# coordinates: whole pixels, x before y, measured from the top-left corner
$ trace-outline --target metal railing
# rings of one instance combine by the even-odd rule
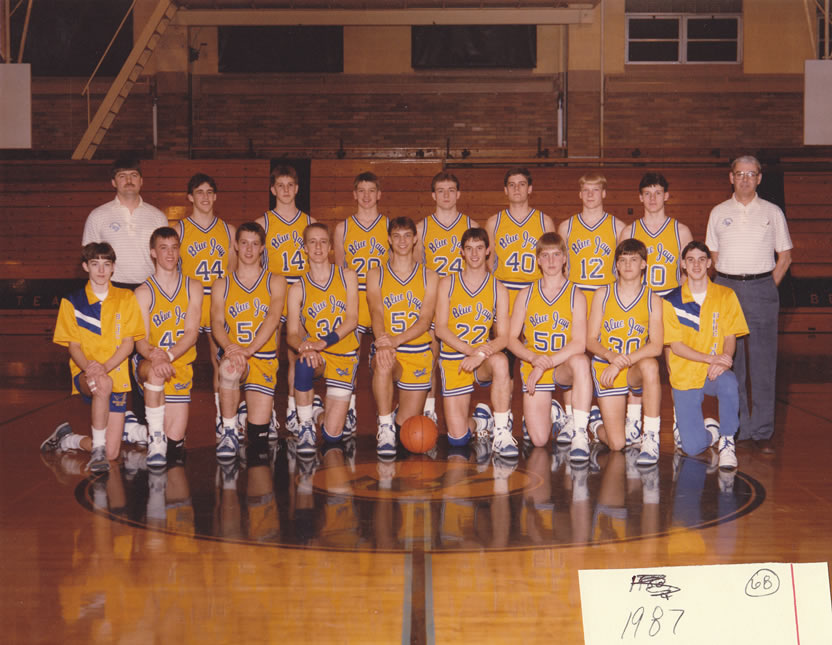
[[[87,103],[87,123],[89,127],[91,121],[90,110],[90,93],[89,88],[94,78],[111,48],[128,18],[136,5],[137,0],[133,0],[130,5],[120,23],[113,36],[84,87],[81,93],[82,96],[86,95]]]

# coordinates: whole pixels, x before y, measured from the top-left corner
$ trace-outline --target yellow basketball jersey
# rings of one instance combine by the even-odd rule
[[[662,296],[680,284],[680,274],[679,261],[681,250],[678,222],[675,218],[667,218],[658,231],[654,233],[648,230],[641,219],[634,221],[631,228],[630,236],[641,241],[646,245],[648,254],[646,274],[647,282],[651,289]]]
[[[599,336],[599,340],[602,345],[620,354],[631,354],[645,344],[648,338],[649,324],[649,318],[651,310],[651,291],[646,285],[642,286],[639,293],[632,303],[626,306],[622,303],[619,297],[617,284],[613,284],[607,292],[602,304],[603,314]]]
[[[470,218],[459,212],[456,219],[450,226],[446,227],[437,220],[435,214],[431,214],[424,220],[422,240],[427,268],[434,271],[440,276],[445,276],[452,272],[459,272],[463,266],[463,261],[460,254],[462,236],[472,225]]]
[[[526,312],[523,330],[525,338],[525,346],[532,351],[539,354],[549,354],[560,350],[571,340],[572,320],[572,314],[577,286],[569,281],[565,282],[560,290],[551,300],[547,299],[542,290],[542,279],[531,286],[526,302]]]
[[[201,280],[205,296],[210,301],[211,287],[214,281],[227,275],[229,253],[232,242],[227,222],[215,217],[213,221],[207,228],[203,228],[189,217],[179,222],[181,269],[182,275]]]
[[[271,301],[270,282],[271,275],[264,267],[251,289],[246,287],[238,280],[236,272],[231,273],[226,283],[225,296],[225,327],[231,341],[243,347],[247,347],[254,339],[256,333],[268,314]],[[274,333],[253,357],[263,359],[276,359],[276,343]]]
[[[354,215],[346,219],[344,230],[344,246],[346,266],[356,271],[359,285],[359,291],[366,291],[366,277],[369,269],[381,266],[388,256],[388,236],[387,231],[388,221],[384,215],[380,214],[369,227],[365,227],[359,223]]]
[[[303,241],[303,233],[305,229],[311,222],[311,217],[299,209],[290,221],[285,220],[274,210],[267,211],[264,215],[265,223],[267,258],[267,267],[271,273],[285,276],[288,284],[294,284],[308,268],[308,260]]]
[[[343,270],[332,265],[329,277],[325,284],[319,284],[313,281],[308,272],[302,276],[300,283],[302,287],[302,294],[300,311],[302,324],[309,337],[321,340],[343,323],[347,305],[347,290]],[[355,332],[351,332],[335,344],[326,349],[326,353],[339,354],[354,354],[358,346],[358,338]]]
[[[544,232],[544,214],[533,208],[521,222],[516,220],[506,208],[498,214],[495,230],[495,240],[492,252],[496,254],[497,266],[494,274],[509,290],[519,291],[541,277],[536,262],[536,245],[539,238]]]
[[[596,288],[603,285],[611,284],[615,281],[614,268],[614,252],[617,244],[616,237],[616,218],[608,213],[604,213],[603,218],[592,227],[586,225],[579,214],[570,217],[567,226],[569,280],[582,286]]]
[[[470,291],[462,278],[462,273],[450,275],[448,328],[462,340],[474,348],[488,342],[490,331],[496,315],[497,295],[497,282],[493,274],[488,274],[479,287]],[[439,358],[448,359],[461,359],[465,356],[443,344]]]
[[[383,307],[385,328],[389,333],[398,334],[402,333],[418,321],[425,296],[427,273],[425,265],[416,263],[409,276],[402,279],[393,271],[388,264],[380,268],[379,284]],[[431,341],[430,334],[426,331],[406,345],[399,346],[399,352],[404,350],[414,352],[427,350]]]
[[[151,345],[159,347],[165,350],[169,350],[185,332],[185,321],[190,301],[189,292],[190,278],[180,274],[178,284],[172,294],[167,294],[158,283],[153,276],[149,277],[145,284],[150,288],[151,300],[149,311],[149,320],[148,341]],[[176,361],[187,364],[192,363],[196,357],[196,345],[188,349],[186,353],[179,357]]]

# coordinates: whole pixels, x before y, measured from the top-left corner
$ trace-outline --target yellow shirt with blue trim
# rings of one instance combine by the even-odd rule
[[[569,280],[585,288],[594,289],[615,282],[614,263],[614,251],[617,245],[616,238],[616,217],[605,212],[600,221],[591,227],[585,224],[580,214],[573,215],[568,221],[567,228],[568,252]]]
[[[268,314],[272,295],[270,289],[271,274],[264,267],[255,282],[249,289],[238,278],[236,272],[232,272],[226,282],[225,297],[225,325],[230,341],[242,347],[248,347],[254,339],[257,332]],[[269,359],[276,358],[276,344],[275,335],[271,334],[269,338],[259,350],[254,354],[254,358]],[[282,301],[278,306],[282,307]]]
[[[425,218],[422,236],[426,267],[436,272],[440,277],[445,276],[452,272],[459,272],[463,267],[463,260],[460,254],[461,250],[461,239],[463,235],[472,225],[471,218],[459,212],[453,223],[447,227],[440,223],[434,213]]]
[[[473,290],[469,289],[462,277],[462,273],[451,274],[451,284],[449,290],[448,320],[447,327],[461,340],[474,348],[488,342],[490,331],[496,317],[497,295],[497,283],[493,274],[488,273],[481,284]],[[442,342],[440,357],[447,360],[460,360],[466,356]]]
[[[198,279],[202,282],[205,295],[210,302],[211,287],[216,280],[226,276],[228,268],[228,260],[232,242],[229,228],[226,222],[215,217],[210,225],[204,229],[190,217],[179,222],[179,232],[181,243],[181,270],[184,275]]]
[[[367,227],[363,226],[354,215],[345,220],[344,238],[345,266],[354,270],[357,274],[359,291],[366,291],[366,278],[370,268],[381,267],[388,256],[388,221],[386,216],[379,214],[374,222]]]
[[[131,338],[135,341],[145,337],[145,329],[138,303],[132,291],[110,285],[106,298],[102,301],[96,296],[88,282],[85,288],[62,298],[53,339],[54,343],[67,347],[72,343],[78,343],[86,358],[103,364],[110,359],[125,339]],[[107,374],[113,379],[113,392],[127,392],[131,389],[127,357]],[[69,362],[73,383],[76,376],[83,371],[71,357]]]
[[[383,307],[385,329],[391,334],[402,334],[419,320],[425,296],[427,277],[427,270],[425,265],[419,263],[415,264],[409,276],[403,279],[394,272],[388,264],[380,268],[379,277],[379,284]],[[399,351],[427,351],[432,338],[427,330],[419,336],[399,347]]]
[[[533,208],[522,221],[517,221],[508,210],[504,209],[498,215],[495,227],[493,251],[496,255],[497,263],[494,275],[510,290],[519,291],[541,277],[536,260],[536,249],[537,241],[545,231],[544,213]]]
[[[274,210],[267,211],[264,216],[265,224],[267,255],[267,267],[271,273],[285,276],[289,285],[297,281],[308,269],[308,258],[303,239],[304,230],[311,222],[311,216],[298,209],[293,218],[287,221]]]
[[[309,338],[322,339],[339,327],[345,319],[348,297],[345,277],[342,268],[331,265],[330,275],[324,284],[319,284],[312,279],[309,272],[303,275],[300,281],[302,292],[300,311],[300,320]],[[354,330],[325,350],[327,353],[347,355],[355,353],[358,346],[358,338]]]
[[[644,224],[643,219],[635,220],[631,227],[631,237],[643,242],[647,248],[647,268],[645,273],[647,282],[651,290],[663,296],[670,290],[678,286],[681,282],[681,277],[679,263],[681,252],[679,225],[676,219],[668,217],[659,229],[654,232],[649,230]]]
[[[681,342],[694,350],[705,354],[716,355],[723,353],[725,336],[743,336],[748,334],[749,330],[737,297],[733,290],[723,285],[716,284],[708,280],[706,296],[701,306],[696,302],[687,283],[673,290],[663,299],[664,344],[669,345],[674,342]],[[671,351],[668,359],[671,387],[680,390],[697,389],[703,387],[707,378],[709,364],[682,358]]]
[[[525,337],[525,346],[531,351],[537,354],[550,354],[561,350],[571,339],[575,293],[578,286],[566,280],[560,290],[550,300],[543,292],[542,279],[531,285],[525,304],[526,315],[524,320],[523,333]]]
[[[149,309],[149,317],[150,327],[148,331],[148,341],[151,345],[162,348],[166,351],[175,345],[179,338],[184,335],[186,318],[190,302],[190,278],[184,276],[180,273],[178,283],[172,294],[167,294],[152,275],[146,282],[151,294],[151,301]],[[176,363],[189,364],[196,359],[196,346],[192,345],[184,354],[177,358]]]

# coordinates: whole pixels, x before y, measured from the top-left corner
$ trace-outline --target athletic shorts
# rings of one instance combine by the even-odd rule
[[[573,386],[558,383],[555,374],[555,368],[545,370],[536,385],[535,390],[555,392],[558,388],[564,391],[570,390]],[[522,390],[525,394],[528,390],[526,384],[533,367],[531,364],[521,360],[520,367],[522,383]]]
[[[357,372],[358,362],[358,354],[355,352],[348,354],[333,354],[323,351],[320,356],[325,360],[323,375],[328,387],[336,387],[353,391]]]
[[[465,356],[457,353],[447,354],[440,353],[440,373],[442,381],[442,390],[443,396],[454,396],[468,394],[474,391],[474,383],[483,387],[489,387],[492,381],[482,381],[477,378],[476,369],[472,372],[460,371],[459,367]]]
[[[192,363],[187,363],[177,360],[172,364],[177,373],[164,384],[165,403],[189,403],[191,399],[191,392],[193,384],[193,367]],[[138,353],[132,356],[132,367],[135,380],[142,392],[144,391],[144,384],[139,377],[138,372],[138,367],[141,360],[144,360]]]
[[[637,396],[641,395],[642,391],[642,387],[636,387],[628,385],[628,368],[621,370],[616,377],[612,388],[606,388],[601,385],[600,378],[601,374],[605,370],[609,363],[597,357],[593,357],[591,363],[591,372],[593,380],[595,393],[597,397],[626,395],[630,392]]]
[[[433,357],[429,343],[418,345],[402,345],[397,348],[396,359],[402,367],[402,374],[397,383],[398,388],[404,390],[430,390],[433,367]]]
[[[124,413],[126,409],[127,392],[112,392],[110,396],[109,411],[115,413]],[[73,394],[80,394],[83,400],[89,404],[92,402],[92,398],[84,394],[80,388],[80,381],[81,371],[73,379]]]
[[[242,383],[242,389],[247,392],[250,391],[263,393],[269,396],[274,396],[278,366],[278,358],[258,358],[255,356],[248,359],[248,370]]]

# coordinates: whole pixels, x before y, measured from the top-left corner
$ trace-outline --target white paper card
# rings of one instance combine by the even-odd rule
[[[580,570],[579,575],[585,645],[611,645],[615,643],[649,643],[655,645],[715,645],[723,643],[734,645],[760,645],[765,642],[783,645],[829,645],[832,641],[832,607],[827,563],[765,563],[751,564],[668,567],[648,569]]]

